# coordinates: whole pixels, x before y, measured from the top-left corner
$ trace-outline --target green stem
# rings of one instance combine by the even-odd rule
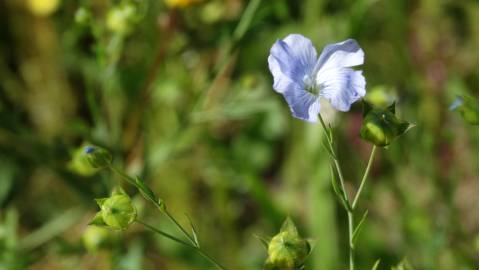
[[[354,256],[354,245],[353,241],[354,223],[354,216],[352,211],[348,211],[348,221],[349,241],[349,268],[350,270],[354,270],[355,269]]]
[[[324,131],[327,138],[329,148],[333,155],[333,157],[332,158],[340,181],[341,187],[344,192],[344,199],[348,206],[349,208],[349,199],[347,195],[345,187],[345,183],[342,171],[333,146],[333,139],[329,132],[327,131],[329,130],[325,124],[325,123],[320,113],[319,115],[319,119]]]
[[[359,198],[363,189],[370,170],[374,159],[375,153],[377,148],[376,145],[373,145],[369,159],[368,163],[361,181],[361,183],[356,195],[355,196],[352,206],[353,211],[354,210],[359,200]]]
[[[197,246],[197,244],[193,237],[190,235],[168,211],[165,207],[160,204],[156,198],[152,198],[149,192],[140,192],[145,198],[146,199],[152,202],[160,211],[162,213],[167,216],[167,217],[190,242],[195,246]],[[114,172],[118,174],[123,178],[129,183],[134,186],[141,191],[141,187],[136,183],[135,179],[134,179],[128,175],[116,168],[112,166],[108,167]]]
[[[203,257],[211,263],[217,268],[221,270],[226,270],[226,268],[221,265],[213,258],[197,246],[184,241],[173,236],[142,221],[138,220],[136,220],[136,222],[141,224],[152,231],[153,231],[169,239],[188,247],[193,249],[197,252]]]
[[[184,241],[176,237],[158,229],[142,221],[137,219],[136,222],[157,233],[169,239],[186,246],[191,248],[195,248],[195,246],[193,246],[187,242]]]
[[[354,253],[354,245],[353,241],[354,227],[354,218],[353,209],[349,203],[349,199],[346,193],[345,187],[345,183],[341,168],[336,154],[334,150],[333,143],[333,139],[329,129],[327,127],[321,115],[319,113],[319,119],[326,135],[328,141],[328,145],[332,154],[332,158],[337,172],[338,174],[342,190],[343,190],[343,198],[345,201],[345,209],[347,213],[348,221],[348,228],[349,250],[349,270],[355,270]]]

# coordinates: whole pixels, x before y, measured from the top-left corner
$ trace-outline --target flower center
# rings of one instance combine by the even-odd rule
[[[319,87],[316,85],[315,81],[310,75],[306,74],[303,78],[303,82],[304,84],[305,90],[315,95],[317,95],[319,92]]]

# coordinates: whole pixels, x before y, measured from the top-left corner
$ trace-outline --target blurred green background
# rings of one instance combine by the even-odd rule
[[[466,124],[447,108],[457,94],[475,94],[479,84],[479,1],[451,0],[202,0],[142,0],[120,1],[98,0],[2,0],[0,6],[0,269],[211,269],[210,265],[190,250],[155,235],[136,224],[123,233],[86,226],[97,210],[93,198],[106,197],[119,182],[116,176],[106,171],[96,173],[75,162],[76,151],[87,142],[112,150],[115,164],[133,175],[141,175],[180,221],[187,225],[186,212],[196,225],[203,247],[230,269],[261,269],[267,253],[254,235],[273,236],[288,213],[295,220],[302,234],[317,240],[306,269],[346,269],[347,255],[346,216],[331,191],[328,155],[321,146],[321,127],[293,119],[282,97],[272,90],[272,79],[267,66],[267,56],[274,41],[292,33],[300,33],[312,39],[319,52],[324,45],[350,38],[356,38],[366,53],[364,69],[370,101],[386,103],[397,99],[399,116],[418,125],[386,149],[380,149],[359,207],[370,212],[357,247],[358,269],[370,269],[377,258],[382,260],[380,269],[388,269],[406,257],[416,269],[479,269],[479,130]],[[350,113],[336,113],[325,107],[324,117],[335,126],[341,160],[351,195],[356,190],[371,147],[358,136],[361,120],[361,106],[357,103]],[[178,232],[130,186],[123,186],[134,200],[142,218],[171,233]]]

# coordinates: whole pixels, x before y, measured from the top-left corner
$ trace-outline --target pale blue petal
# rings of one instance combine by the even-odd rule
[[[356,71],[350,68],[346,68],[336,67],[337,68],[320,69],[316,79],[320,89],[320,96],[328,100],[331,105],[336,109],[340,111],[349,111],[351,104],[352,104],[364,96],[366,92],[365,87],[366,83],[361,71]]]
[[[279,93],[283,93],[292,87],[304,87],[303,79],[307,76],[311,75],[317,59],[317,53],[310,40],[299,34],[290,34],[285,39],[276,41],[272,47],[268,59],[269,68],[274,78],[273,88]]]
[[[318,122],[318,116],[320,109],[319,97],[311,94],[311,93],[301,89],[292,89],[285,92],[284,96],[289,106],[294,117],[303,120],[311,122]]]
[[[349,39],[339,43],[331,44],[325,47],[320,56],[315,67],[315,71],[324,70],[332,68],[347,67],[351,67],[363,64],[364,60],[364,53],[356,41],[352,39]]]

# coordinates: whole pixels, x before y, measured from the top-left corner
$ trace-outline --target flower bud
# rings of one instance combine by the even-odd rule
[[[109,198],[97,199],[96,201],[99,206],[101,210],[94,218],[90,224],[97,225],[102,225],[107,226],[113,229],[120,230],[124,230],[128,228],[128,226],[136,220],[137,213],[134,207],[130,198],[123,190],[119,192],[115,193]]]
[[[111,236],[111,231],[105,228],[97,226],[88,226],[83,234],[82,239],[85,248],[91,252],[95,252],[108,245],[110,242],[112,235]]]
[[[311,251],[311,246],[308,240],[301,238],[293,222],[288,218],[284,223],[279,233],[272,238],[268,245],[268,258],[266,261],[264,268],[268,270],[294,270],[299,269],[303,266],[306,259],[309,255]]]
[[[81,146],[74,150],[73,150],[71,155],[71,159],[68,164],[68,169],[77,174],[84,176],[91,176],[95,174],[95,173],[99,171],[99,168],[95,168],[91,166],[89,162],[86,158],[85,155],[86,155],[84,146]]]
[[[138,9],[132,4],[124,4],[113,8],[108,12],[107,16],[107,20],[106,22],[108,29],[119,34],[126,34],[130,33],[135,22],[135,15]]]
[[[450,110],[454,111],[458,111],[463,119],[468,123],[472,125],[479,125],[479,101],[472,97],[463,95],[465,96],[458,96],[455,101],[451,104],[450,109]]]
[[[84,157],[86,161],[91,167],[96,168],[102,168],[107,167],[111,165],[112,159],[112,157],[110,153],[106,150],[102,148],[94,146],[87,146],[85,147],[84,148]]]
[[[413,125],[407,122],[400,121],[395,114],[395,103],[386,108],[374,108],[368,103],[364,101],[363,124],[360,133],[361,138],[381,147],[387,146],[395,139],[409,130]]]
[[[88,24],[91,20],[91,13],[88,9],[84,7],[81,7],[76,11],[75,16],[75,22],[80,25],[84,25]]]

